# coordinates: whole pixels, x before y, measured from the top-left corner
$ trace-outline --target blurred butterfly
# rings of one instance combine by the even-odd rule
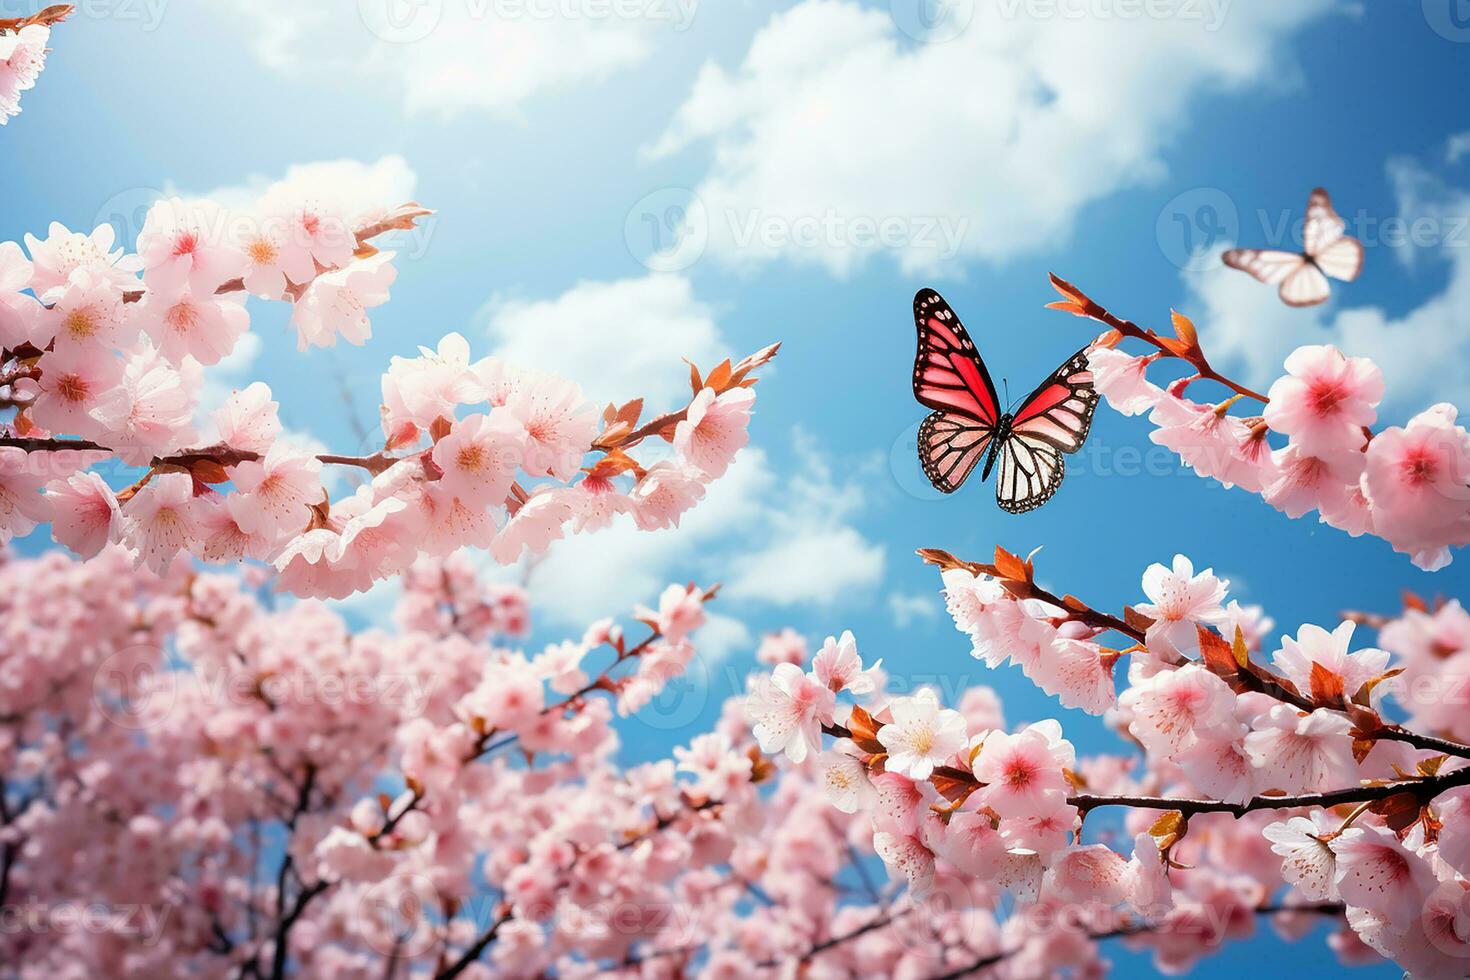
[[[1040,506],[1054,495],[1064,476],[1063,453],[1077,453],[1087,436],[1097,401],[1085,348],[1075,354],[1023,401],[1014,413],[1002,410],[988,370],[956,314],[936,291],[924,288],[915,295],[914,310],[918,342],[913,378],[914,395],[920,404],[935,410],[921,424],[918,437],[919,460],[929,481],[944,494],[956,491],[983,458],[982,481],[999,461],[996,491],[999,506],[1010,513],[1022,513]]]
[[[1365,252],[1360,241],[1345,234],[1345,222],[1334,209],[1327,191],[1318,187],[1310,195],[1303,231],[1304,251],[1300,253],[1268,250],[1236,249],[1225,252],[1222,258],[1226,265],[1249,273],[1261,282],[1280,285],[1280,297],[1288,306],[1305,307],[1322,303],[1330,297],[1329,277],[1352,282],[1360,273]]]

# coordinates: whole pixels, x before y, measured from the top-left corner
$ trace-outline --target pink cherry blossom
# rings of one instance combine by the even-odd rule
[[[564,535],[564,527],[573,518],[574,506],[562,496],[548,492],[532,493],[529,500],[518,509],[495,538],[491,548],[493,556],[502,564],[513,564],[526,549],[535,556],[543,553],[552,541],[561,539]]]
[[[313,346],[328,347],[334,345],[339,335],[352,345],[361,346],[372,336],[367,310],[385,303],[389,298],[389,288],[398,274],[392,264],[393,251],[381,251],[367,258],[355,260],[342,268],[326,272],[315,278],[295,305],[291,323],[297,332],[297,350],[304,351]]]
[[[895,870],[907,880],[911,894],[921,896],[928,892],[934,881],[935,866],[933,853],[914,837],[881,832],[873,838],[874,848],[885,865]]]
[[[1254,724],[1256,729],[1246,736],[1245,748],[1257,773],[1258,785],[1263,789],[1274,789],[1289,793],[1324,789],[1333,785],[1340,785],[1355,778],[1356,766],[1352,758],[1350,730],[1353,724],[1340,714],[1322,708],[1305,715],[1289,705],[1278,704]]]
[[[1168,759],[1191,747],[1198,739],[1228,737],[1238,726],[1235,717],[1235,695],[1224,681],[1203,666],[1192,664],[1175,670],[1164,670],[1133,686],[1129,693],[1133,718],[1128,730],[1152,752]]]
[[[240,294],[217,295],[211,290],[199,293],[186,286],[180,291],[149,290],[137,307],[135,315],[161,354],[175,364],[190,356],[205,366],[216,364],[230,353],[249,327],[249,317]]]
[[[171,365],[150,346],[127,356],[121,383],[101,397],[90,415],[108,432],[108,445],[119,452],[120,458],[132,465],[143,465],[153,456],[180,447],[191,438],[196,395],[192,380],[197,367]]]
[[[1277,477],[1264,487],[1264,500],[1292,518],[1297,518],[1316,508],[1338,515],[1345,514],[1351,507],[1350,497],[1363,469],[1363,460],[1360,454],[1321,456],[1310,454],[1296,444],[1272,453]]]
[[[524,453],[526,441],[524,431],[518,422],[505,413],[497,411],[490,414],[472,414],[454,423],[449,432],[434,446],[432,457],[443,474],[440,481],[445,492],[455,495],[470,505],[484,506],[501,503],[507,494]]]
[[[1079,709],[1094,715],[1100,715],[1115,704],[1116,696],[1113,666],[1115,660],[1098,644],[1078,639],[1060,638],[1053,645],[1049,653],[1042,656],[1030,675],[1034,682],[1046,693],[1057,698],[1063,706]]]
[[[748,443],[748,426],[755,394],[747,388],[736,388],[718,395],[711,388],[704,388],[695,396],[684,419],[676,426],[673,442],[674,448],[680,457],[712,478],[718,478],[724,474],[737,452]]]
[[[213,414],[220,440],[228,446],[250,452],[263,453],[268,451],[282,431],[278,413],[279,403],[273,400],[270,388],[262,382],[254,382],[243,389],[234,391]]]
[[[245,262],[242,255],[224,240],[224,226],[220,209],[210,201],[159,200],[149,209],[137,239],[137,252],[143,263],[145,283],[149,291],[171,299],[185,292],[193,294],[201,304],[227,281],[242,274]]]
[[[959,712],[941,708],[933,692],[923,688],[915,696],[894,699],[889,706],[893,721],[879,729],[878,738],[888,752],[887,771],[906,775],[916,780],[927,780],[936,766],[941,765],[965,747],[968,735],[965,719]]]
[[[1064,901],[1077,902],[1095,901],[1105,905],[1120,905],[1128,896],[1130,877],[1128,862],[1121,856],[1103,843],[1071,847],[1051,864],[1046,873],[1043,887]]]
[[[1295,817],[1269,825],[1262,833],[1271,843],[1271,850],[1283,858],[1282,875],[1286,882],[1296,888],[1309,900],[1325,902],[1339,900],[1335,879],[1337,872],[1336,857],[1329,843],[1336,829],[1321,811],[1314,811],[1311,817]]]
[[[1343,691],[1351,698],[1365,683],[1382,675],[1387,667],[1389,655],[1386,651],[1366,648],[1353,653],[1347,652],[1355,629],[1355,623],[1346,620],[1330,633],[1318,626],[1307,624],[1301,627],[1296,638],[1282,637],[1282,648],[1272,655],[1278,669],[1302,691],[1312,691],[1312,672],[1314,663],[1343,680]]]
[[[120,288],[138,288],[136,275],[143,267],[141,259],[135,255],[127,255],[123,249],[113,249],[116,236],[112,224],[100,224],[89,234],[72,232],[58,222],[51,222],[46,239],[42,240],[28,234],[24,236],[25,247],[34,265],[30,286],[37,296],[49,301],[57,297],[52,291],[67,284],[75,272],[83,270],[114,283]]]
[[[20,93],[33,88],[45,64],[45,59],[50,33],[49,27],[42,24],[29,24],[16,31],[0,31],[0,125],[4,125],[20,112]]]
[[[1457,411],[1449,405],[1438,405],[1414,417],[1405,428],[1389,428],[1378,434],[1368,446],[1361,485],[1372,506],[1375,532],[1389,540],[1397,550],[1411,555],[1416,565],[1431,571],[1450,563],[1448,547],[1470,543],[1470,435],[1455,423]]]
[[[1150,410],[1165,393],[1146,379],[1147,361],[1114,348],[1098,347],[1089,352],[1088,361],[1096,390],[1103,395],[1114,409],[1125,415],[1134,416]]]
[[[122,512],[122,539],[136,554],[138,563],[160,573],[164,572],[179,553],[187,551],[201,532],[193,492],[193,479],[186,473],[166,473],[155,477],[128,501]]]
[[[638,616],[653,625],[661,636],[670,641],[682,640],[705,623],[704,594],[697,586],[676,586],[670,585],[660,595],[657,611],[639,606],[636,611]]]
[[[54,480],[46,485],[45,498],[50,510],[50,519],[54,538],[84,559],[94,557],[111,541],[117,540],[121,530],[120,510],[115,496],[104,480],[94,472],[83,472],[62,480]]]
[[[838,810],[845,813],[854,813],[869,805],[874,795],[874,790],[865,764],[853,755],[852,743],[840,743],[822,756],[822,783],[828,801]]]
[[[881,664],[881,659],[865,670],[852,631],[844,631],[840,639],[828,636],[812,661],[812,675],[835,692],[847,691],[860,696],[873,693],[876,689],[875,673]]]
[[[634,520],[641,529],[646,531],[678,527],[682,515],[704,498],[705,488],[698,472],[671,460],[662,460],[649,467],[632,492]]]
[[[1346,357],[1333,345],[1313,345],[1297,348],[1285,361],[1287,375],[1274,383],[1268,393],[1269,402],[1264,411],[1265,422],[1275,431],[1287,435],[1306,452],[1316,455],[1358,451],[1364,443],[1363,429],[1377,421],[1376,407],[1385,393],[1382,372],[1369,360],[1359,357]]]
[[[984,802],[1003,817],[1025,817],[1050,813],[1063,804],[1069,786],[1063,771],[1075,766],[1075,754],[1070,743],[1061,738],[1060,726],[1053,722],[1044,722],[1031,725],[1014,734],[991,732],[984,735],[980,750],[972,764],[974,776],[987,786],[981,791]]]
[[[1197,626],[1218,624],[1224,617],[1223,603],[1227,595],[1228,581],[1217,578],[1209,568],[1196,575],[1192,562],[1185,555],[1176,555],[1171,569],[1155,562],[1143,575],[1143,590],[1151,601],[1138,604],[1136,608],[1155,622],[1147,630],[1146,642],[1151,652],[1166,657],[1197,649]]]
[[[243,461],[230,470],[231,480],[238,492],[225,498],[231,515],[240,529],[247,534],[260,533],[268,538],[297,532],[305,528],[310,517],[310,507],[322,502],[321,463],[313,456],[282,443],[275,443],[261,461]]]
[[[253,295],[272,300],[286,299],[291,286],[301,286],[310,282],[318,272],[309,249],[293,233],[295,227],[287,215],[267,213],[256,216],[246,215],[240,224],[231,223],[232,246],[243,258],[242,278],[245,289]]]
[[[441,339],[436,351],[420,346],[420,356],[415,358],[393,357],[381,382],[383,405],[382,429],[394,443],[404,443],[403,437],[395,438],[395,432],[412,432],[415,441],[419,430],[427,430],[439,419],[454,419],[459,406],[486,400],[486,391],[471,368],[469,343],[458,333],[450,333]]]
[[[72,271],[67,280],[52,291],[51,308],[40,315],[40,321],[31,338],[42,346],[53,340],[57,350],[64,350],[70,347],[110,347],[119,348],[130,345],[136,338],[138,327],[130,319],[117,282],[94,267],[82,266]]]
[[[87,438],[103,437],[107,430],[92,414],[106,396],[120,383],[125,365],[116,354],[103,348],[64,346],[45,355],[41,360],[42,376],[35,384],[37,394],[30,416],[38,424],[48,429]]]
[[[28,534],[38,524],[48,519],[48,509],[38,492],[47,479],[45,467],[23,450],[12,447],[0,447],[0,544],[8,542],[14,536]]]
[[[23,292],[31,284],[33,266],[15,242],[0,242],[0,346],[13,349],[36,338],[37,322],[41,315],[41,306],[33,296]]]
[[[591,405],[586,402],[578,384],[538,372],[523,372],[504,406],[506,412],[520,421],[526,432],[528,439],[523,469],[533,476],[551,476],[561,480],[569,480],[579,467],[597,433],[597,421]]]
[[[771,676],[759,680],[747,698],[747,710],[763,752],[770,754],[783,753],[793,762],[801,762],[810,754],[821,750],[821,726],[831,722],[836,697],[831,690],[792,664],[778,664]]]
[[[1337,891],[1346,903],[1384,916],[1393,931],[1402,933],[1419,917],[1424,900],[1435,885],[1434,873],[1426,862],[1399,842],[1393,834],[1376,828],[1355,826],[1344,831],[1331,841],[1330,846],[1336,861],[1335,882]]]

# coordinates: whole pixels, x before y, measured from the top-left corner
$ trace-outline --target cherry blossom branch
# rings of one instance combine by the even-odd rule
[[[1345,914],[1345,906],[1338,902],[1296,906],[1276,904],[1259,906],[1252,911],[1256,916],[1296,913],[1335,917]],[[1026,949],[1025,945],[982,957],[965,967],[929,978],[929,980],[958,980],[1002,963]],[[1106,931],[1088,934],[1087,938],[1095,942],[1157,932],[1169,927],[1167,921],[1155,922],[1138,921],[1127,923]]]
[[[1141,796],[1077,794],[1069,797],[1068,802],[1084,812],[1103,807],[1121,806],[1133,808],[1180,812],[1187,815],[1201,813],[1228,813],[1237,818],[1254,811],[1319,807],[1328,808],[1342,804],[1379,802],[1407,793],[1423,804],[1449,790],[1470,784],[1470,766],[1443,774],[1418,778],[1370,782],[1360,786],[1306,794],[1255,796],[1241,804],[1205,799]]]
[[[1052,285],[1064,298],[1046,305],[1050,309],[1057,309],[1104,324],[1112,331],[1097,341],[1100,346],[1114,346],[1119,339],[1128,338],[1141,340],[1155,347],[1163,357],[1183,359],[1193,367],[1199,379],[1214,381],[1245,397],[1267,404],[1269,397],[1221,374],[1211,366],[1199,344],[1197,334],[1191,322],[1181,314],[1175,313],[1172,318],[1176,336],[1171,338],[1141,327],[1131,321],[1118,317],[1083,293],[1078,287],[1054,274],[1050,274]]]
[[[876,918],[847,932],[817,943],[795,958],[773,958],[754,964],[758,968],[774,968],[789,965],[801,967],[820,954],[882,928],[886,927],[916,910],[912,905],[903,909],[882,914]]]
[[[247,461],[259,461],[263,456],[258,452],[234,448],[222,442],[208,446],[184,450],[170,455],[154,457],[149,464],[150,468],[171,467],[190,469],[201,463],[212,463],[222,467],[232,466]],[[0,447],[18,448],[28,452],[98,452],[116,455],[118,451],[91,440],[44,437],[0,436]],[[383,451],[366,456],[353,456],[323,453],[314,457],[324,464],[360,467],[378,475],[406,457],[395,457]]]
[[[1302,693],[1289,680],[1250,660],[1243,643],[1238,636],[1234,643],[1202,625],[1198,629],[1202,659],[1198,662],[1226,680],[1235,691],[1261,693],[1306,712],[1322,709],[1343,712],[1356,724],[1360,739],[1397,741],[1422,750],[1470,759],[1470,746],[1388,723],[1365,702],[1359,703],[1356,692],[1345,692],[1339,687]],[[942,570],[961,569],[973,575],[993,577],[1014,600],[1038,600],[1063,611],[1056,623],[1077,622],[1096,630],[1116,632],[1132,640],[1136,647],[1143,644],[1153,620],[1128,606],[1122,619],[1096,610],[1072,594],[1060,597],[1036,584],[1034,564],[997,546],[992,564],[964,561],[941,549],[918,549],[918,557]],[[1175,666],[1197,662],[1181,656]]]
[[[58,4],[49,6],[34,14],[18,18],[0,19],[0,31],[7,31],[16,32],[28,26],[44,26],[48,27],[62,22],[74,12],[75,8],[73,4]]]

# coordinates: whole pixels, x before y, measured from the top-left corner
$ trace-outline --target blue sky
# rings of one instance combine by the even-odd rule
[[[400,243],[399,278],[365,348],[296,353],[281,309],[256,308],[256,343],[219,378],[222,386],[259,376],[277,391],[287,424],[335,447],[357,448],[356,426],[374,426],[379,374],[390,358],[460,330],[475,348],[541,359],[610,397],[652,387],[667,405],[680,394],[684,353],[709,361],[784,340],[777,368],[762,382],[751,451],[678,536],[615,531],[556,550],[528,579],[547,611],[538,640],[652,598],[664,581],[727,582],[709,645],[718,652],[676,704],[625,725],[630,760],[661,756],[707,725],[748,669],[759,634],[790,624],[814,640],[849,627],[901,685],[996,685],[1013,723],[1058,714],[1084,752],[1117,746],[1095,721],[1057,707],[1010,671],[988,675],[942,613],[935,575],[911,555],[921,545],[983,558],[997,542],[1022,553],[1040,545],[1043,580],[1108,608],[1137,599],[1142,568],[1180,550],[1232,579],[1236,598],[1265,605],[1280,627],[1333,622],[1340,609],[1394,610],[1401,590],[1462,596],[1469,564],[1426,575],[1380,541],[1358,540],[1169,469],[1127,473],[1131,452],[1149,455],[1146,423],[1103,412],[1057,499],[1030,515],[1006,516],[979,482],[948,499],[927,490],[908,444],[923,413],[909,395],[913,291],[936,285],[966,321],[996,375],[1019,395],[1089,338],[1082,322],[1044,310],[1049,269],[1077,282],[1120,314],[1157,326],[1175,306],[1194,317],[1219,366],[1261,384],[1291,346],[1330,341],[1383,360],[1391,389],[1382,420],[1396,422],[1440,399],[1470,404],[1470,206],[1470,111],[1465,104],[1470,31],[1449,15],[1455,0],[1361,4],[1308,0],[1186,2],[1167,19],[1126,18],[1124,2],[955,1],[930,38],[913,37],[917,1],[697,4],[642,0],[632,17],[538,18],[520,1],[398,0],[396,28],[381,18],[383,3],[99,0],[55,32],[49,69],[0,138],[6,185],[0,239],[112,220],[131,233],[145,204],[162,191],[246,193],[300,165],[337,161],[326,177],[344,193],[410,195],[440,212],[415,240]],[[1270,243],[1320,183],[1368,246],[1365,273],[1321,311],[1285,311],[1265,289],[1189,250]],[[1207,973],[1273,958],[1273,968],[1331,968],[1324,944],[1260,942],[1206,962]],[[1401,215],[1427,220],[1416,244],[1396,245],[1381,223]],[[685,247],[651,256],[651,227],[685,235]],[[895,227],[892,242],[868,247],[860,221]],[[839,228],[792,244],[811,217]]]

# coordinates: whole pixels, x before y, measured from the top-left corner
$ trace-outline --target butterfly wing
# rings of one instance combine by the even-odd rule
[[[1288,305],[1294,307],[1304,307],[1316,305],[1326,301],[1330,295],[1330,284],[1323,272],[1316,264],[1306,262],[1283,281],[1279,290],[1281,299]]]
[[[1243,249],[1231,249],[1222,254],[1222,261],[1228,266],[1248,273],[1261,282],[1274,285],[1282,283],[1293,274],[1309,264],[1305,254],[1271,250]]]
[[[1336,211],[1326,190],[1318,186],[1310,194],[1303,226],[1303,244],[1305,253],[1314,258],[1345,236],[1346,223]]]
[[[997,501],[1000,507],[1010,513],[1017,514],[1035,509],[1051,498],[1059,487],[1065,474],[1062,455],[1053,445],[1043,440],[1023,435],[1013,435],[1003,443],[1000,450],[996,486]]]
[[[1088,348],[1084,348],[1072,356],[1022,402],[1013,418],[1009,434],[1000,449],[996,491],[998,504],[1010,513],[1020,513],[1037,508],[1055,494],[1065,476],[1062,454],[1078,452],[1090,431],[1098,399],[1087,357]]]
[[[931,289],[922,289],[915,295],[914,312],[918,340],[913,377],[913,388],[916,399],[929,408],[962,416],[976,423],[993,428],[999,416],[999,401],[990,375],[959,319],[939,294]]]
[[[957,490],[988,450],[1000,412],[999,401],[990,375],[956,314],[936,291],[926,288],[915,295],[914,312],[918,340],[912,385],[918,402],[935,410],[920,426],[918,445],[921,465],[932,484],[944,494]]]
[[[1346,223],[1336,211],[1326,190],[1319,187],[1310,194],[1303,231],[1304,251],[1326,275],[1345,281],[1354,281],[1360,272],[1365,252],[1360,241],[1345,234]]]
[[[936,411],[927,416],[919,428],[918,447],[921,464],[926,475],[935,488],[944,493],[951,493],[958,489],[984,456],[991,443],[994,428],[948,412]]]
[[[1364,260],[1364,248],[1360,241],[1355,238],[1345,236],[1326,248],[1314,257],[1317,266],[1327,275],[1343,281],[1354,281],[1360,273]]]

